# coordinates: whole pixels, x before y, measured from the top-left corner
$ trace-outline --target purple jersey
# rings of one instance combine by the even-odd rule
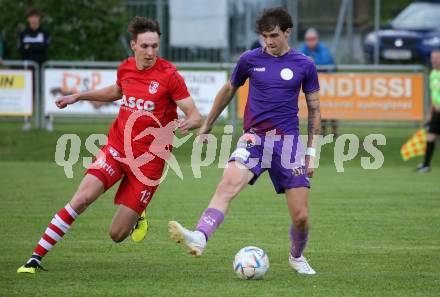
[[[236,87],[242,86],[248,77],[250,80],[249,93],[244,115],[244,131],[248,131],[252,129],[255,133],[261,134],[274,129],[281,134],[287,134],[296,135],[299,133],[298,106],[298,97],[301,87],[304,93],[311,93],[319,90],[319,85],[317,72],[313,61],[304,55],[292,49],[287,53],[279,57],[272,56],[263,51],[261,47],[246,52],[241,56],[232,74],[231,83]]]

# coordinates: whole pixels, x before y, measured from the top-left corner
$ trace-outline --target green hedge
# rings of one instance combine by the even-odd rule
[[[88,0],[44,0],[36,1],[24,0],[20,1],[0,0],[1,13],[0,20],[0,28],[5,44],[7,59],[20,59],[20,55],[17,50],[17,40],[20,33],[27,25],[26,12],[29,7],[35,7],[44,13],[42,20],[42,26],[52,33],[52,43],[49,53],[49,59],[54,60],[117,60],[124,58],[127,54],[120,40],[120,36],[125,36],[128,20],[123,0],[98,0],[94,1]]]

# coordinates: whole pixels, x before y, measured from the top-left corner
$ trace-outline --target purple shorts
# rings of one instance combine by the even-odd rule
[[[299,135],[259,135],[249,132],[243,134],[238,141],[237,147],[230,157],[229,161],[236,161],[242,164],[250,170],[254,175],[249,184],[253,185],[261,174],[267,170],[277,193],[284,193],[286,189],[302,187],[310,188],[310,183],[308,178],[304,160],[305,156],[305,151]]]

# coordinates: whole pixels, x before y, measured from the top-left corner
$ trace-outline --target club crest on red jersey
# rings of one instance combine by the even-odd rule
[[[151,81],[149,88],[149,92],[150,94],[154,94],[157,93],[159,87],[159,83],[155,81]]]

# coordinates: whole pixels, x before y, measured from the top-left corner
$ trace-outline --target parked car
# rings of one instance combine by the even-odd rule
[[[440,1],[422,1],[416,2],[409,5],[390,22],[388,27],[380,30],[377,35],[374,31],[367,34],[364,41],[364,50],[367,62],[372,63],[374,59],[374,47],[378,42],[381,62],[400,62],[429,64],[430,58],[430,54],[433,49],[440,48]]]

